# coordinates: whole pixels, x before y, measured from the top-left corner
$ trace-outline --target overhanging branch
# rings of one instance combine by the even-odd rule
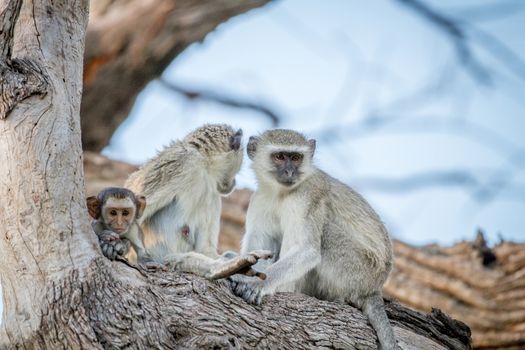
[[[230,96],[209,90],[205,90],[189,89],[173,83],[161,78],[159,80],[162,85],[170,90],[175,92],[185,97],[190,100],[197,100],[208,101],[231,107],[252,110],[260,113],[267,117],[271,122],[273,127],[277,126],[282,119],[278,114],[271,109],[261,104],[243,100],[242,98]]]

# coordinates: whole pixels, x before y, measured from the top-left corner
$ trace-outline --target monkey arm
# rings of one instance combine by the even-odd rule
[[[276,263],[265,265],[264,261],[254,268],[262,268],[267,277],[265,281],[238,279],[233,281],[232,289],[235,294],[250,303],[259,304],[263,295],[272,294],[283,285],[295,282],[304,276],[321,262],[321,245],[322,225],[320,221],[316,222],[311,218],[319,216],[313,215],[307,215],[307,208],[295,207],[288,207],[292,215],[286,215],[287,219],[284,223],[282,241],[279,242],[275,236],[266,232],[268,225],[261,220],[261,216],[254,216],[251,222],[246,224],[249,230],[243,241],[242,252],[246,249],[262,248],[278,250],[275,256]],[[324,210],[323,206],[317,206],[316,211]]]
[[[267,278],[263,286],[262,294],[271,294],[275,292],[275,290],[284,284],[294,282],[307,274],[311,270],[320,263],[321,259],[320,251],[312,246],[298,246],[288,252],[275,263],[270,265],[265,271]]]
[[[272,264],[265,270],[266,280],[239,278],[233,279],[231,288],[234,293],[249,303],[257,305],[261,303],[262,296],[274,293],[277,288],[285,284],[295,282],[320,263],[321,256],[319,251],[310,247],[299,247],[291,251],[286,254],[280,259],[276,263]]]

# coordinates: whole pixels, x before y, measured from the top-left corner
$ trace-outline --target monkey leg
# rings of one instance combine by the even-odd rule
[[[266,259],[272,256],[272,253],[268,251],[257,251],[240,256],[237,256],[229,260],[221,259],[214,259],[196,252],[191,252],[183,254],[178,254],[166,259],[166,263],[177,270],[192,273],[211,279],[219,279],[227,277],[237,273],[248,273],[254,276],[258,273],[249,271],[250,267],[256,263],[260,259]]]

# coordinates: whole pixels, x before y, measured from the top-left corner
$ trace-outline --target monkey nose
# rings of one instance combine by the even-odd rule
[[[293,170],[287,169],[285,171],[287,177],[292,177],[293,175]]]

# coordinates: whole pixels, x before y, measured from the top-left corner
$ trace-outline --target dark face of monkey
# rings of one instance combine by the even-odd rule
[[[313,139],[308,140],[305,136],[295,131],[283,129],[274,129],[265,132],[259,136],[250,136],[247,146],[247,152],[248,156],[253,162],[252,166],[259,182],[269,184],[278,184],[290,189],[298,185],[310,175],[314,169],[311,165],[317,142]]]
[[[217,183],[217,191],[221,194],[226,195],[232,192],[236,184],[235,176],[240,168],[242,160],[242,152],[241,148],[242,136],[242,131],[240,128],[234,135],[229,137],[228,144],[228,150],[220,156],[221,169],[216,172],[222,175]]]
[[[291,186],[295,184],[298,180],[301,174],[300,168],[304,158],[303,154],[299,152],[291,152],[279,151],[271,154],[270,157],[275,169],[274,172],[275,177],[278,182],[285,186]]]
[[[103,221],[107,228],[121,236],[127,234],[131,226],[143,213],[146,203],[144,196],[134,195],[133,192],[123,188],[107,188],[100,192],[96,197],[94,196],[87,198],[87,204],[90,215],[95,219]]]

